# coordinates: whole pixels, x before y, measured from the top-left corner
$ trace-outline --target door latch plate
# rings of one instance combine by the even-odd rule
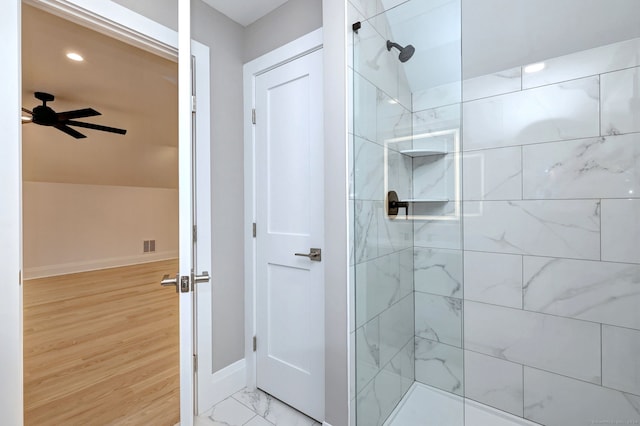
[[[180,281],[180,291],[183,293],[188,293],[190,290],[190,277],[188,276],[181,276]]]

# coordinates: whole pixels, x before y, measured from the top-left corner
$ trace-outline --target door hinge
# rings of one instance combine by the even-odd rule
[[[257,337],[255,336],[253,336],[253,351],[256,352],[257,350]]]
[[[257,234],[257,226],[255,222],[252,225],[252,232],[253,238],[256,238]]]
[[[254,107],[252,110],[252,124],[256,125],[256,110]]]
[[[194,372],[195,374],[198,370],[198,355],[196,354],[194,354],[193,357]]]
[[[196,111],[196,96],[194,95],[192,95],[191,100],[191,109],[192,113],[195,113]]]

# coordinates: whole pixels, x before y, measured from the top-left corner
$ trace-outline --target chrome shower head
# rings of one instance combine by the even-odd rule
[[[404,47],[394,42],[387,40],[386,47],[389,52],[393,46],[394,47],[399,50],[399,60],[403,63],[408,61],[412,57],[415,52],[415,48],[410,44]]]

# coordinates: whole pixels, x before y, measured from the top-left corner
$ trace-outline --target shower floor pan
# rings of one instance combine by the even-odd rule
[[[415,382],[383,425],[385,426],[513,426],[538,426],[539,424],[512,415],[477,402],[460,397],[420,383]]]

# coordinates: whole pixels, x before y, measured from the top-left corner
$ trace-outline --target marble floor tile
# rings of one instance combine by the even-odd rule
[[[245,388],[223,401],[217,404],[209,411],[195,418],[194,425],[199,426],[321,426],[321,424],[273,397],[258,389],[252,391]]]
[[[256,415],[255,417],[245,424],[245,426],[273,426],[273,424],[269,422],[262,417]]]
[[[319,423],[266,393],[258,389],[254,390],[243,389],[232,396],[233,398],[252,410],[257,414],[277,426],[317,426]]]
[[[215,405],[209,413],[207,417],[211,420],[213,425],[220,426],[241,426],[257,415],[256,413],[239,402],[232,398],[229,398]]]

